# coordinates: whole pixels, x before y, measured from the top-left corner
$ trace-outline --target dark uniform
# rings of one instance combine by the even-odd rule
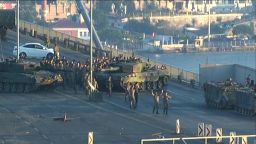
[[[137,83],[135,85],[135,95],[136,107],[138,103],[138,95],[140,87],[140,85],[141,84]]]
[[[156,114],[158,114],[159,105],[160,99],[160,97],[158,93],[156,91],[155,94],[152,90],[153,102],[153,115],[156,110]]]
[[[45,46],[48,47],[50,46],[50,39],[48,35],[45,39]]]
[[[135,103],[136,105],[135,94],[135,87],[136,86],[132,85],[129,90],[129,95],[130,103],[130,107],[131,109],[135,109],[136,108]]]
[[[109,75],[107,85],[109,97],[110,96],[112,95],[112,88],[113,86],[112,81],[112,77],[110,76]]]
[[[163,92],[163,114],[167,115],[168,113],[169,98],[170,99],[171,99],[171,95],[170,97],[166,91],[164,94]]]

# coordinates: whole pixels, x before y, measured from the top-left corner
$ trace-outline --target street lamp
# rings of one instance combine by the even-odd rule
[[[19,0],[17,0],[17,61],[19,61]]]

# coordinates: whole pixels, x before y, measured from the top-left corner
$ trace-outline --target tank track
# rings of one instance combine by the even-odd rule
[[[4,82],[0,82],[0,93],[27,93],[32,92],[36,90],[37,90],[37,88],[34,84],[30,83],[20,83]]]

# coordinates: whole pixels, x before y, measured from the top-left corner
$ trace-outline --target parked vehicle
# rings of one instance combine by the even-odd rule
[[[22,45],[19,48],[19,55],[21,59],[30,58],[41,58],[46,57],[48,59],[52,59],[54,55],[54,53],[53,48],[48,48],[45,46],[39,43],[26,43]],[[13,53],[13,55],[17,56],[17,48],[18,50],[17,46],[14,46]]]

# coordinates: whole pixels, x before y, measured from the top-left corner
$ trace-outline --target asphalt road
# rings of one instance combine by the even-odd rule
[[[202,122],[213,125],[213,135],[215,135],[215,128],[223,128],[223,135],[229,135],[229,131],[234,131],[238,134],[256,134],[256,117],[249,117],[243,116],[235,112],[228,110],[219,110],[208,108],[204,102],[202,91],[186,87],[176,83],[170,82],[167,88],[172,96],[170,103],[168,116],[163,116],[162,111],[162,107],[160,107],[160,115],[152,114],[152,110],[153,100],[149,93],[141,93],[139,97],[139,102],[136,110],[130,110],[128,103],[124,101],[124,94],[120,93],[115,93],[111,98],[103,94],[103,102],[93,103],[88,101],[82,90],[77,95],[70,89],[64,90],[61,88],[51,91],[42,91],[26,94],[8,94],[0,93],[0,143],[5,144],[35,144],[71,144],[69,143],[80,144],[87,143],[87,136],[89,131],[94,131],[94,143],[99,144],[131,144],[139,143],[140,139],[145,138],[154,138],[153,134],[160,133],[166,137],[192,136],[196,136],[198,123]],[[10,56],[12,49],[15,44],[14,33],[7,35],[12,38],[3,43],[5,49],[2,51],[4,56]],[[60,52],[68,58],[75,59],[82,59],[88,56],[62,48]],[[175,129],[176,119],[180,119],[181,129],[181,135],[175,135]],[[53,119],[63,116],[64,112],[67,112],[69,122],[57,121]],[[33,42],[36,40],[26,37],[21,37],[21,42]],[[256,139],[250,139],[249,144],[256,143]],[[187,141],[187,143],[199,143],[199,141]],[[202,140],[200,143],[204,143]]]

